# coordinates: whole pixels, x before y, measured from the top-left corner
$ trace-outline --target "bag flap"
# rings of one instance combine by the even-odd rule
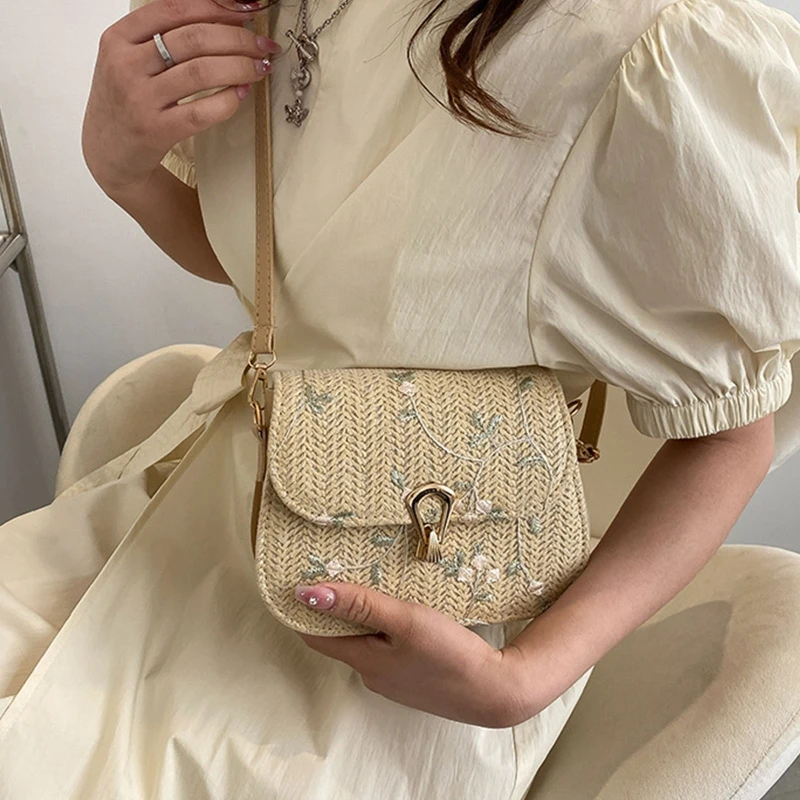
[[[525,367],[462,371],[424,369],[399,371],[381,369],[291,370],[275,372],[268,442],[268,478],[281,501],[294,513],[315,524],[342,527],[397,525],[411,522],[404,496],[418,485],[433,481],[450,487],[457,495],[451,522],[475,522],[484,519],[525,519],[532,528],[565,469],[577,461],[574,432],[560,383],[550,370],[529,365]],[[427,522],[438,520],[439,507],[433,500],[424,513]]]

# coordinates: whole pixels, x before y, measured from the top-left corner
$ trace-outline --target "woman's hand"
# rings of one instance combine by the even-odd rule
[[[147,182],[172,145],[233,116],[251,83],[262,78],[271,68],[263,63],[269,54],[281,51],[279,45],[242,27],[243,22],[259,12],[241,13],[223,9],[211,0],[157,0],[125,16],[103,32],[83,126],[82,144],[85,161],[96,182],[109,194],[129,190]],[[160,33],[176,64],[167,70],[152,38],[155,33]],[[221,91],[178,106],[178,101],[196,93],[222,87]]]
[[[378,591],[351,584],[335,583],[296,588],[297,599],[316,611],[368,626],[382,633],[339,637],[323,637],[300,634],[304,641],[315,650],[346,663],[360,674],[367,688],[401,704],[453,720],[493,728],[507,727],[529,718],[539,711],[535,698],[525,695],[519,673],[520,662],[515,651],[498,651],[470,630],[428,607],[395,599]]]

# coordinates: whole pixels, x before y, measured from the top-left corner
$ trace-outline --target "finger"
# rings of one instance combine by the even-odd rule
[[[376,590],[352,584],[338,583],[295,587],[295,597],[310,608],[353,623],[364,625],[377,631],[382,631],[393,639],[408,640],[422,606],[416,604],[404,602]]]
[[[197,57],[235,55],[261,59],[281,51],[280,45],[267,37],[258,36],[248,29],[232,25],[197,23],[173,30],[163,36],[163,40],[176,66]],[[163,72],[167,68],[153,40],[136,46],[140,50],[144,68],[148,75],[154,76]]]
[[[177,65],[150,80],[150,89],[154,94],[154,99],[157,107],[162,109],[171,106],[178,101],[199,92],[226,86],[252,83],[262,78],[271,70],[271,66],[261,59],[235,56],[210,56],[193,59],[185,63]]]
[[[162,120],[166,129],[170,131],[171,138],[175,141],[181,141],[205,130],[220,122],[227,120],[235,114],[246,94],[247,87],[237,86],[231,86],[208,96],[175,106],[163,112]]]
[[[367,658],[374,657],[377,647],[387,647],[386,639],[380,634],[371,634],[351,636],[315,636],[307,634],[299,634],[307,645],[321,654],[334,658],[350,666],[357,671],[361,672]]]
[[[244,12],[227,9],[210,0],[156,0],[125,16],[108,29],[128,42],[141,44],[148,41],[157,33],[164,34],[177,28],[196,23],[225,23],[238,26],[245,19],[252,19],[264,9]]]

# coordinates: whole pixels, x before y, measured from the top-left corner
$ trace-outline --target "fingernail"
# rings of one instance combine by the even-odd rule
[[[251,88],[249,84],[244,84],[236,87],[236,92],[240,100],[243,100],[249,93]]]
[[[265,74],[271,70],[271,61],[267,58],[262,59],[254,59],[254,63],[256,71],[260,74]]]
[[[264,36],[257,36],[256,40],[257,42],[257,46],[262,52],[277,53],[281,52],[282,48],[278,43]]]
[[[315,610],[327,610],[333,607],[336,598],[333,590],[323,586],[305,586],[301,585],[295,587],[295,598],[301,602]]]

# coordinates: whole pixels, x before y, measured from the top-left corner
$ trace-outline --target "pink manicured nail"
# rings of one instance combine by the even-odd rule
[[[254,59],[254,63],[256,71],[260,74],[265,74],[271,70],[271,64],[268,58],[262,59]]]
[[[244,84],[236,87],[236,92],[240,100],[243,100],[249,93],[251,88],[249,84]]]
[[[295,595],[296,599],[315,610],[327,610],[333,607],[336,598],[334,591],[329,588],[322,586],[306,586],[300,585],[295,588]]]
[[[281,45],[274,41],[264,36],[257,36],[256,39],[257,46],[262,52],[269,53],[280,53],[282,49]]]

